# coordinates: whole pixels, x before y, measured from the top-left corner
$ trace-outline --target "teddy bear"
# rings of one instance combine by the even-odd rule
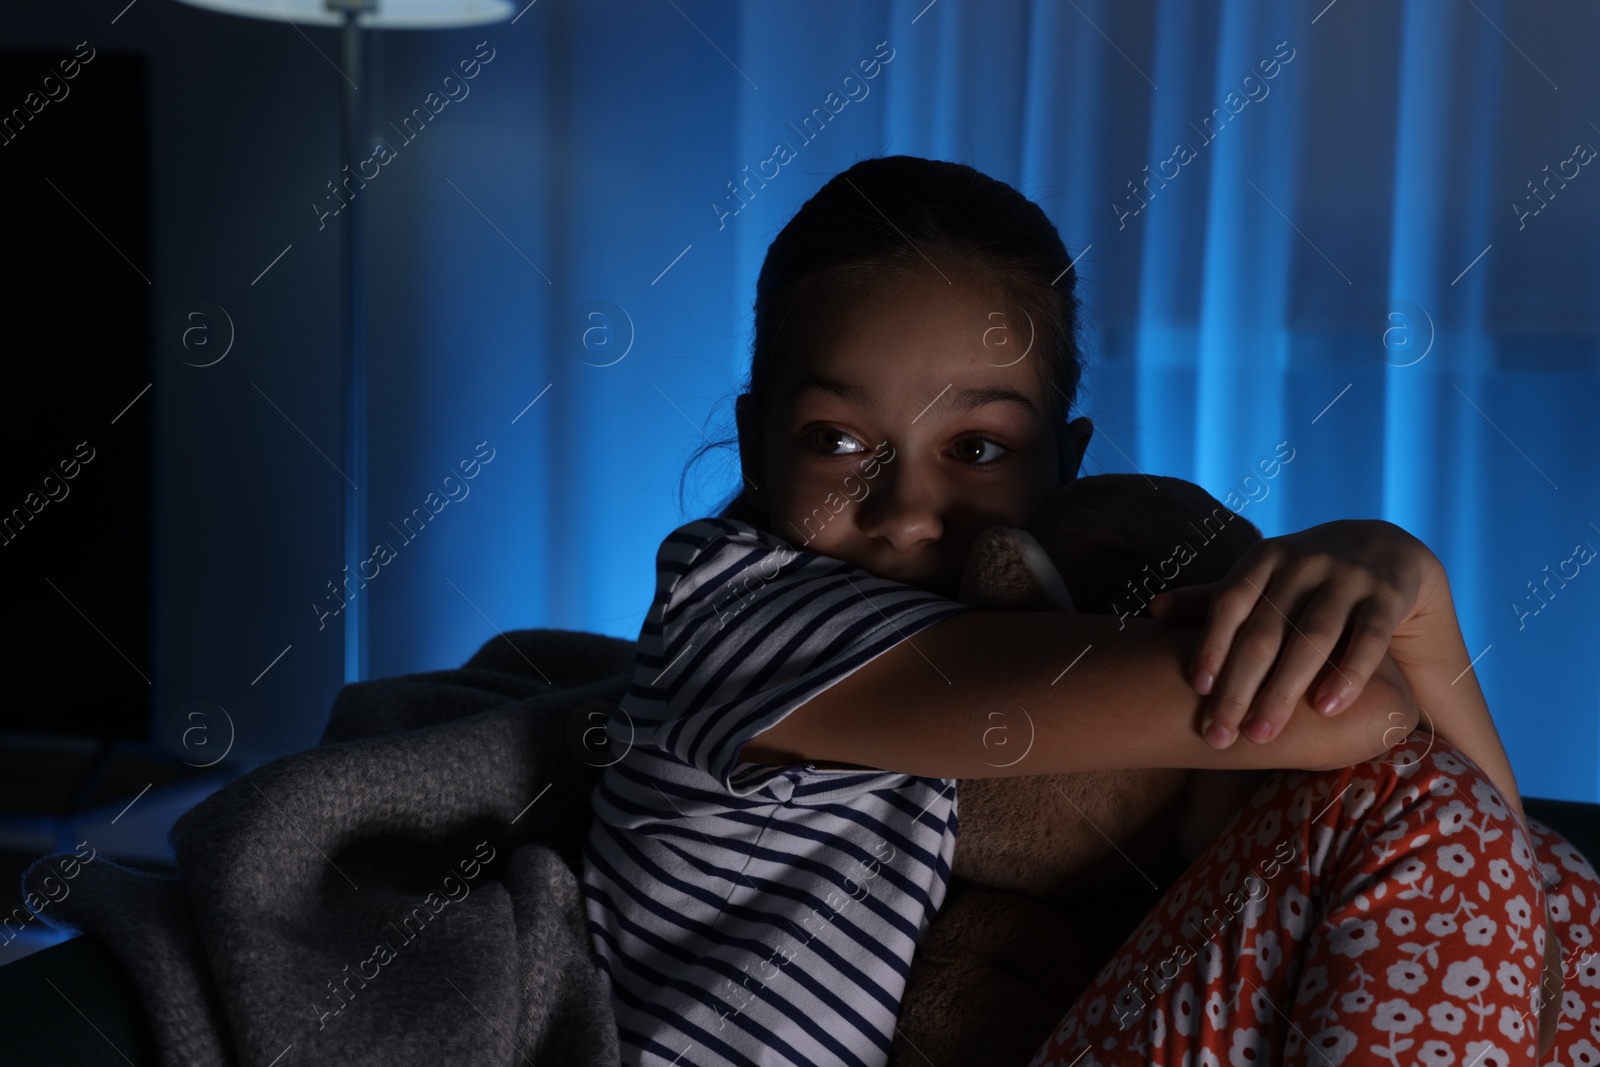
[[[1026,1065],[1096,973],[1187,866],[1230,820],[1268,772],[1151,768],[963,779],[957,785],[959,827],[946,899],[919,942],[902,999],[890,1067],[932,1062],[944,1067]],[[1218,581],[1262,533],[1200,487],[1178,478],[1137,474],[1105,474],[1076,478],[1050,495],[1026,530],[995,526],[980,533],[967,558],[957,599],[973,607],[1004,610],[1073,610],[1122,616],[1145,616],[1149,598],[1162,589]],[[1029,725],[1021,718],[986,731],[986,745],[996,766],[1018,759],[1029,741]]]

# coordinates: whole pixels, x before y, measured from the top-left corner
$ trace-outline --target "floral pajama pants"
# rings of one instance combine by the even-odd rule
[[[1600,878],[1571,843],[1533,819],[1531,846],[1491,780],[1454,747],[1420,730],[1380,759],[1331,772],[1275,771],[1093,979],[1029,1067],[1092,1067],[1109,1064],[1258,1065],[1420,1064],[1425,1067],[1600,1066]],[[1544,1058],[1537,1058],[1547,898],[1559,945],[1564,980],[1557,1036]]]

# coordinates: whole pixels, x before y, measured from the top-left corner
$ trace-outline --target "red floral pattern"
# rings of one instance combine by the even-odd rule
[[[1529,842],[1493,783],[1455,747],[1419,731],[1381,759],[1330,772],[1275,771],[1107,963],[1034,1058],[1030,1067],[1078,1067],[1157,1063],[1198,1067],[1388,1063],[1396,1067],[1600,1067],[1600,878],[1570,842],[1534,819]],[[1561,952],[1564,984],[1556,1041],[1542,1061],[1536,1061],[1547,899]]]

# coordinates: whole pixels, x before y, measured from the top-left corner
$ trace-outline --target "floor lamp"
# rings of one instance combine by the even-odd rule
[[[356,95],[363,78],[364,29],[439,29],[490,23],[511,16],[511,0],[180,0],[187,4],[221,13],[341,29],[343,68],[341,80],[341,173],[357,173],[362,128]],[[361,240],[365,198],[355,196],[343,211],[341,333],[342,454],[344,463],[343,554],[353,574],[366,554],[366,511],[356,487],[367,482],[366,379],[364,332],[364,278]],[[343,612],[345,682],[361,681],[367,670],[366,598],[357,596]]]

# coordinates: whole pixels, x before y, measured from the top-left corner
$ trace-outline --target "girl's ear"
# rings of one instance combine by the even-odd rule
[[[739,443],[741,472],[744,482],[742,494],[752,509],[764,514],[768,511],[765,495],[760,488],[760,479],[764,477],[762,466],[762,444],[759,422],[753,411],[753,403],[749,393],[741,393],[735,399],[735,415]]]
[[[1078,476],[1083,458],[1094,430],[1093,424],[1089,418],[1081,416],[1059,428],[1057,436],[1059,451],[1059,483],[1064,485]]]

